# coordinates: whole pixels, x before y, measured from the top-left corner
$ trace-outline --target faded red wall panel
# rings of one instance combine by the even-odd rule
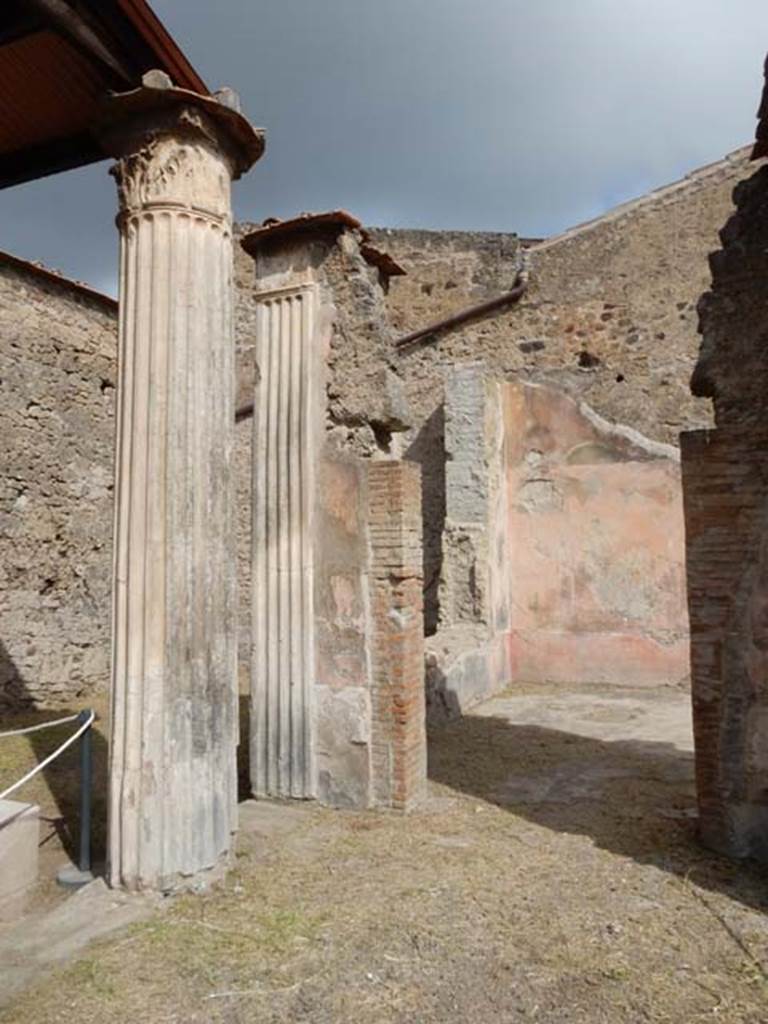
[[[560,392],[537,386],[509,384],[503,394],[508,488],[508,552],[511,601],[509,644],[513,680],[632,685],[676,684],[688,677],[688,635],[684,559],[684,529],[679,460],[674,448],[649,441],[627,428],[613,426]]]

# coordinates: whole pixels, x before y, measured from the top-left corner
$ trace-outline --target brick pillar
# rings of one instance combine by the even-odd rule
[[[724,854],[768,862],[768,608],[768,431],[763,425],[682,433],[681,438],[691,639],[692,694],[700,836],[707,845]]]
[[[374,802],[379,805],[408,810],[422,799],[426,791],[426,741],[425,722],[421,492],[420,467],[414,463],[389,461],[372,463],[369,469],[369,531],[371,550],[372,661],[372,761]]]

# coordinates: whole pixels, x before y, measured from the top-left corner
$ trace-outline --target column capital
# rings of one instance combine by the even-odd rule
[[[260,158],[264,149],[264,133],[250,124],[240,111],[236,95],[227,89],[211,97],[174,87],[161,72],[148,72],[140,89],[114,95],[107,101],[99,133],[105,151],[118,159],[111,171],[117,182],[121,212],[125,214],[158,207],[182,209],[223,218],[229,207],[228,192],[229,180],[236,180]]]

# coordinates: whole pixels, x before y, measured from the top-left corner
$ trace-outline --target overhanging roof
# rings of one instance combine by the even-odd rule
[[[206,87],[145,0],[0,0],[0,188],[97,161],[105,156],[92,131],[107,93],[137,88],[144,73],[154,68],[165,71],[177,86],[208,95]]]

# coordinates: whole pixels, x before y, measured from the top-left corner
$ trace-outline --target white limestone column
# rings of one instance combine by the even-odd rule
[[[316,775],[313,746],[313,695],[315,679],[314,584],[313,547],[314,473],[323,423],[318,418],[316,359],[317,340],[314,330],[314,286],[300,286],[259,296],[256,338],[257,363],[261,372],[256,387],[253,434],[252,625],[250,766],[252,791],[256,797],[305,798],[315,797]]]
[[[145,88],[117,99],[106,141],[118,160],[112,172],[117,180],[121,242],[119,359],[114,550],[111,748],[110,757],[108,872],[110,884],[134,890],[176,888],[226,863],[236,825],[236,757],[237,731],[235,547],[234,500],[231,475],[234,416],[234,346],[230,182],[260,154],[260,139],[240,115],[210,99],[170,88]]]

